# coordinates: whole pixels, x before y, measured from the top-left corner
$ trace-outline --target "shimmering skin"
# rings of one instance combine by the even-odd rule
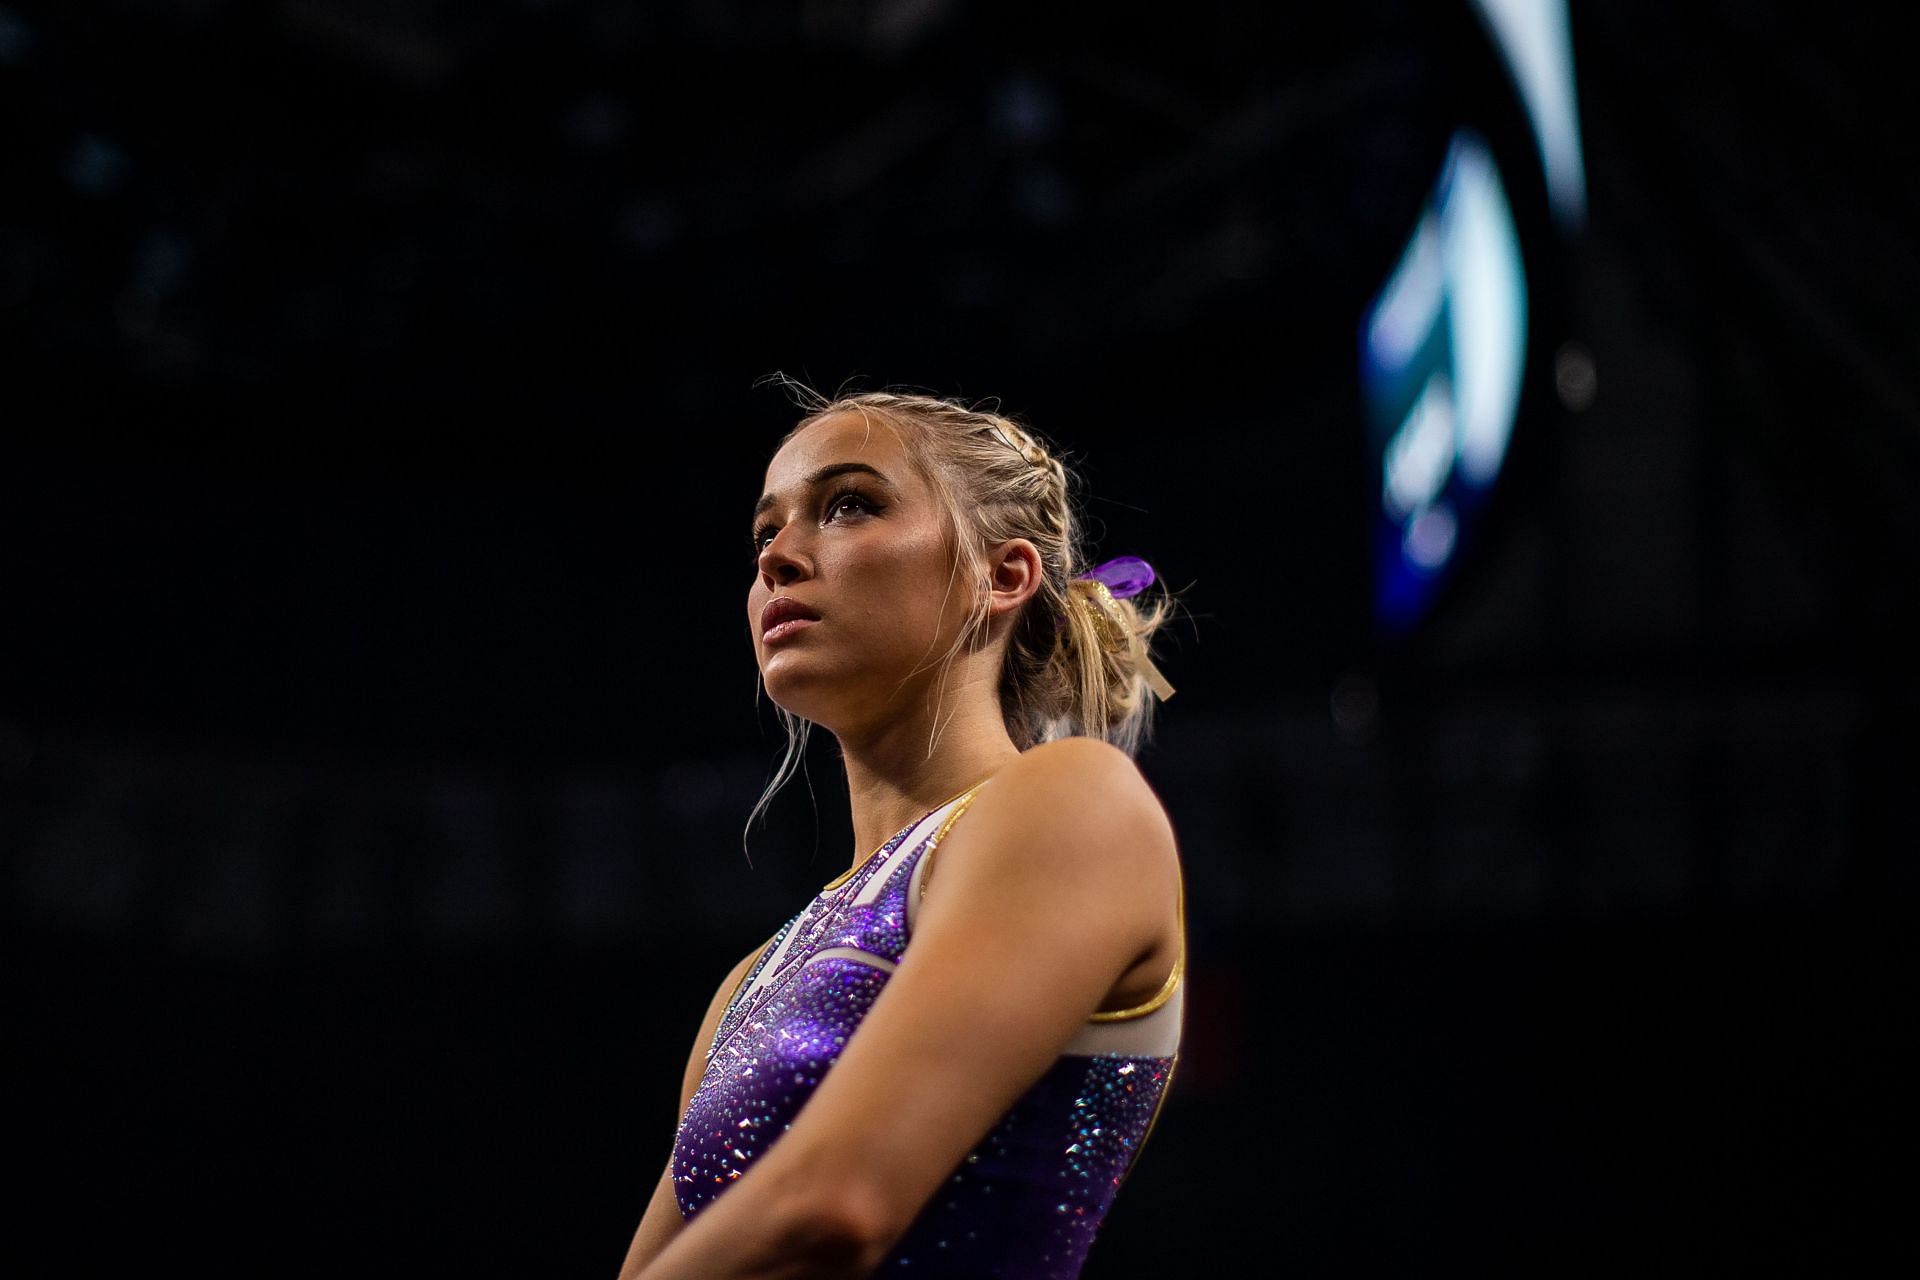
[[[674,1155],[676,1193],[682,1213],[690,1218],[714,1199],[788,1128],[884,986],[888,972],[857,960],[831,957],[808,962],[822,951],[846,946],[897,964],[907,944],[906,895],[914,866],[932,844],[933,836],[893,858],[913,825],[897,835],[846,882],[823,892],[780,931],[734,998],[718,1029],[706,1071],[678,1131]],[[1172,1057],[1066,1055],[1058,1060],[955,1169],[876,1274],[1030,1279],[1077,1276],[1095,1234],[1148,1132],[1175,1063]],[[757,978],[791,933],[796,936],[764,989],[751,996]],[[876,901],[855,907],[853,900],[876,873],[887,879]]]

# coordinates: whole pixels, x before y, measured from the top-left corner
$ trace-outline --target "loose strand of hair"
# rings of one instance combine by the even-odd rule
[[[772,800],[804,762],[806,745],[810,734],[811,723],[775,705],[785,730],[787,741],[783,757],[774,774],[749,814],[742,833],[743,847],[748,863],[752,866],[750,851],[747,844],[753,823],[768,807]]]

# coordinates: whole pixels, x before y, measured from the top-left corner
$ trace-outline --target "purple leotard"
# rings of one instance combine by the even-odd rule
[[[1160,994],[1137,1009],[1098,1015],[947,1178],[876,1274],[1035,1279],[1078,1276],[1092,1239],[1155,1120],[1177,1057],[1182,1003],[1181,964],[1177,964]],[[708,1053],[707,1069],[675,1137],[673,1175],[680,1209],[689,1219],[727,1189],[789,1126],[860,1023],[908,946],[926,858],[974,797],[978,784],[901,831],[857,869],[831,884],[771,940],[731,998]]]

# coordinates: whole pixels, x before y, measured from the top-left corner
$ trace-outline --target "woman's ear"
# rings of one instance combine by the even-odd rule
[[[1014,538],[990,548],[987,553],[989,594],[988,617],[1001,616],[1017,610],[1038,591],[1042,581],[1043,563],[1036,545],[1026,538]]]

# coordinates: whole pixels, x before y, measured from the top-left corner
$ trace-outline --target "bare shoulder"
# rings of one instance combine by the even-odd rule
[[[1057,804],[1065,800],[1077,808],[1116,810],[1127,818],[1154,817],[1163,825],[1167,821],[1164,807],[1133,759],[1116,746],[1095,738],[1069,737],[1041,744],[1028,750],[994,776],[994,786],[1030,801],[1044,794]]]
[[[968,821],[1011,855],[1094,859],[1111,868],[1170,868],[1178,858],[1175,837],[1164,806],[1131,757],[1117,747],[1095,738],[1071,737],[1034,746],[1003,767],[977,795]]]

